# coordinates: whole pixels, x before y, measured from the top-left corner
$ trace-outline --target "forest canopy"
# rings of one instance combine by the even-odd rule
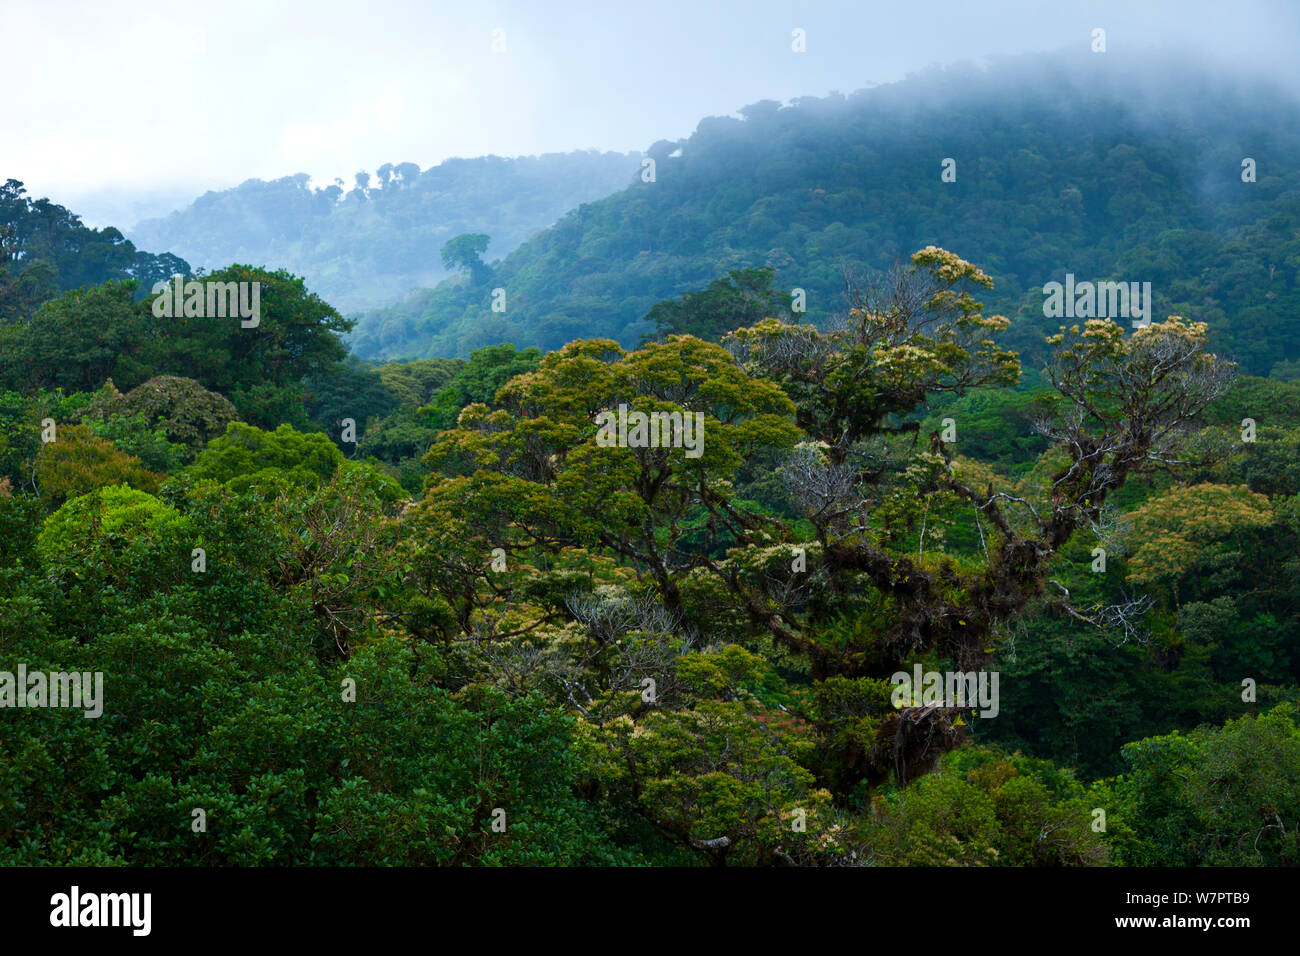
[[[1300,865],[1300,168],[1300,104],[1267,86],[1221,83],[1184,63],[1028,59],[928,72],[848,96],[759,102],[636,155],[598,152],[392,165],[317,189],[302,175],[215,193],[140,232],[195,259],[149,254],[9,180],[0,193],[0,864],[35,866],[1263,866]],[[1045,284],[1144,289],[1142,315],[1048,313]],[[257,290],[256,317],[203,311],[204,286]],[[93,700],[62,698],[72,673],[103,678]],[[195,309],[166,309],[170,280],[195,282]]]
[[[928,245],[875,281],[850,286],[847,321],[826,329],[761,303],[772,275],[738,272],[658,310],[662,332],[634,349],[607,338],[580,338],[549,352],[496,344],[469,357],[371,366],[343,356],[345,322],[289,274],[231,266],[268,284],[260,326],[153,327],[149,306],[119,280],[47,301],[14,334],[0,400],[0,650],[29,667],[102,672],[106,690],[101,719],[49,708],[3,725],[5,749],[46,774],[0,772],[0,853],[7,862],[106,864],[664,864],[1091,865],[1298,864],[1300,655],[1295,654],[1300,478],[1293,467],[1300,385],[1249,378],[1210,350],[1207,324],[1172,315],[1135,330],[1101,318],[1062,328],[1042,343],[1045,368],[1026,389],[1004,316],[985,308],[997,285],[982,266]],[[600,441],[599,415],[618,407],[702,427],[699,455],[675,442]],[[898,673],[998,674],[996,707],[898,696]],[[748,325],[684,329],[729,301]],[[1224,777],[1224,770],[1263,760],[1277,773]],[[188,827],[192,807],[205,808],[206,830]]]

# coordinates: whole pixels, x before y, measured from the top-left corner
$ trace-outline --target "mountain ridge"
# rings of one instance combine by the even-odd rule
[[[1199,73],[1198,67],[1165,59],[1120,60],[1103,58],[1014,57],[984,69],[959,65],[849,94],[750,104],[735,117],[706,117],[690,137],[651,146],[656,178],[583,205],[494,264],[490,283],[448,280],[363,315],[350,343],[359,355],[377,360],[462,355],[496,341],[553,349],[576,337],[611,337],[631,346],[648,328],[643,318],[657,302],[704,286],[735,268],[774,267],[779,287],[806,289],[810,321],[823,321],[843,309],[843,269],[872,271],[930,244],[950,249],[985,269],[997,282],[988,307],[1012,316],[1011,343],[1032,352],[1055,325],[1042,317],[1042,284],[1065,276],[1143,280],[1144,274],[1115,276],[1117,268],[1147,269],[1138,252],[1167,257],[1174,248],[1221,260],[1230,247],[1247,258],[1225,268],[1252,272],[1226,300],[1204,262],[1193,262],[1190,276],[1163,262],[1155,291],[1156,313],[1202,315],[1219,324],[1217,345],[1240,354],[1252,370],[1266,373],[1280,323],[1259,310],[1300,312],[1300,282],[1293,268],[1275,268],[1299,253],[1287,224],[1300,222],[1300,106],[1294,97],[1259,82]],[[1236,341],[1224,307],[1248,314],[1255,342]],[[1250,156],[1258,166],[1257,182],[1242,183],[1242,160]],[[943,159],[956,159],[957,181],[941,182]],[[506,311],[493,312],[491,292],[504,288]],[[1284,360],[1300,358],[1299,339],[1286,341]],[[1250,236],[1267,238],[1268,249],[1253,248]]]

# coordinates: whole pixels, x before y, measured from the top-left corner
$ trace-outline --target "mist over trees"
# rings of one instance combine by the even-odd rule
[[[511,303],[504,315],[491,310],[491,289],[450,281],[363,316],[351,341],[357,354],[376,359],[466,355],[479,346],[502,340],[553,349],[576,337],[601,336],[632,346],[646,333],[650,308],[742,268],[773,268],[776,289],[805,289],[808,318],[820,322],[845,312],[844,271],[879,273],[912,250],[932,244],[960,250],[996,280],[990,306],[1013,318],[1008,341],[1039,363],[1042,337],[1056,328],[1042,313],[1042,285],[1066,278],[1148,280],[1155,295],[1154,315],[1179,314],[1209,322],[1213,344],[1255,374],[1268,374],[1275,362],[1300,358],[1300,342],[1288,321],[1300,308],[1294,269],[1300,208],[1300,106],[1290,92],[1224,77],[1192,63],[1150,56],[1127,60],[1114,52],[1090,59],[1034,56],[1007,60],[985,69],[955,66],[844,96],[803,97],[784,107],[769,100],[740,110],[741,117],[707,117],[687,139],[650,148],[657,176],[572,212],[494,266],[494,281]],[[1242,183],[1243,156],[1255,160],[1258,181]],[[944,158],[955,159],[956,181],[941,181]]]
[[[351,182],[313,186],[305,173],[270,181],[250,180],[232,189],[209,192],[167,217],[142,221],[128,231],[136,241],[148,247],[169,249],[210,270],[235,262],[273,263],[308,279],[313,289],[346,314],[395,302],[416,286],[434,283],[454,271],[440,262],[440,246],[461,233],[485,233],[491,236],[491,258],[502,256],[582,203],[606,196],[628,184],[638,167],[639,155],[589,150],[532,157],[449,159],[422,172],[415,163],[383,164],[373,175],[359,171]]]

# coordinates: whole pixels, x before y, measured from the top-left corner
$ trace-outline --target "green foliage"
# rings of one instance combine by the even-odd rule
[[[156,256],[140,251],[115,228],[91,229],[82,224],[79,217],[47,199],[31,200],[21,182],[10,178],[0,189],[0,325],[31,317],[41,303],[64,291],[111,282],[137,281],[136,288],[149,289],[154,282],[177,274],[190,275],[189,264],[171,254]]]
[[[183,462],[186,450],[185,446],[167,441],[166,433],[162,427],[151,427],[143,415],[136,415],[130,418],[114,414],[99,422],[92,421],[87,425],[96,436],[109,440],[118,448],[140,459],[142,466],[152,471],[165,473],[177,470]]]
[[[142,596],[177,580],[189,570],[193,531],[189,520],[148,493],[121,485],[103,487],[65,503],[47,519],[36,540],[42,565],[55,578],[75,588],[75,597],[90,595],[99,587],[111,587]]]
[[[19,759],[0,766],[0,842],[5,863],[63,862],[149,866],[185,861],[189,865],[603,865],[632,861],[632,852],[609,841],[592,810],[573,793],[572,721],[527,700],[511,701],[488,691],[458,698],[428,685],[428,661],[394,639],[379,640],[330,673],[316,670],[299,644],[270,635],[222,635],[235,643],[229,650],[185,618],[166,615],[115,632],[99,632],[85,649],[46,639],[43,622],[30,616],[4,631],[3,650],[37,664],[51,659],[104,673],[109,708],[100,720],[57,710],[34,711],[7,734],[7,751]],[[5,589],[6,618],[18,602],[31,603],[35,594]],[[506,833],[492,830],[495,808],[505,809]],[[195,807],[206,813],[204,833],[191,831]],[[357,687],[356,702],[342,701],[344,677]]]
[[[1251,417],[1261,426],[1289,426],[1300,420],[1300,382],[1286,381],[1243,375],[1233,382],[1229,390],[1206,409],[1205,418],[1207,424],[1239,427],[1243,418]]]
[[[207,390],[194,380],[175,376],[156,376],[123,395],[109,381],[84,414],[94,428],[97,421],[104,424],[106,432],[115,432],[123,436],[139,422],[151,433],[161,431],[167,443],[181,446],[179,454],[183,462],[188,462],[212,440],[224,434],[229,423],[239,417],[233,405],[220,394]],[[108,424],[114,418],[134,424],[113,426]],[[155,470],[174,471],[174,466]],[[127,451],[137,452],[119,443]]]
[[[334,474],[345,461],[344,455],[326,435],[300,432],[287,425],[281,425],[272,432],[239,422],[230,422],[224,435],[212,441],[187,470],[194,479],[210,479],[227,485],[237,492],[245,491],[258,482],[281,480],[297,486],[314,487]]]
[[[227,396],[248,422],[272,425],[292,420],[278,413],[279,395],[293,396],[300,405],[303,393],[300,383],[304,377],[325,374],[345,357],[346,352],[338,336],[350,330],[353,324],[315,294],[308,291],[302,279],[284,270],[271,271],[249,266],[234,265],[202,276],[204,282],[260,282],[260,313],[258,325],[247,328],[236,318],[163,318],[154,320],[166,333],[161,337],[162,354],[151,363],[156,373],[186,374],[206,387]]]
[[[94,397],[84,393],[63,394],[62,390],[40,391],[25,397],[17,392],[0,392],[0,476],[7,478],[13,487],[35,492],[35,467],[37,458],[43,445],[42,434],[49,434],[42,423],[52,419],[55,424],[75,422],[80,418]]]
[[[353,359],[353,362],[337,366],[326,374],[308,380],[307,412],[313,422],[324,427],[329,434],[338,441],[344,419],[352,419],[358,438],[364,433],[369,422],[385,417],[397,409],[399,398],[385,383],[382,377],[374,370]]]
[[[920,433],[926,434],[943,429],[943,418],[951,418],[957,427],[957,447],[962,455],[987,463],[1004,472],[1013,473],[1026,471],[1048,446],[1048,440],[1033,430],[1033,419],[1042,411],[1049,392],[1045,389],[1026,391],[1007,389],[982,389],[959,398],[939,402],[921,424]]]
[[[646,315],[646,320],[654,324],[654,337],[660,339],[673,334],[685,334],[716,342],[732,330],[757,324],[766,318],[778,318],[790,316],[790,294],[773,288],[775,270],[770,268],[755,269],[732,270],[725,279],[715,280],[702,292],[687,292],[678,300],[659,303]]]
[[[41,498],[52,508],[67,500],[102,487],[123,483],[144,491],[157,491],[159,476],[145,469],[140,459],[128,454],[82,425],[65,425],[57,430],[57,439],[43,444],[35,465],[35,479]]]
[[[1067,771],[1060,771],[1046,762],[972,746],[945,757],[938,770],[903,789],[879,796],[873,802],[871,815],[863,821],[858,832],[871,862],[881,865],[952,866],[1094,866],[1106,863],[1108,850],[1099,834],[1092,832],[1092,803],[1084,787]]]
[[[61,388],[71,391],[96,391],[109,377],[132,387],[150,376],[151,317],[147,303],[136,298],[140,286],[132,279],[68,291],[44,304],[25,322],[19,325],[13,346],[15,362],[7,368],[8,378],[17,388]]]
[[[418,234],[469,276],[368,320],[355,341],[370,355],[470,353],[374,366],[343,352],[351,324],[290,273],[233,265],[210,278],[263,283],[261,323],[158,318],[114,253],[65,213],[0,192],[27,231],[0,219],[0,347],[0,649],[0,663],[105,673],[104,717],[40,708],[4,725],[0,786],[0,863],[103,865],[1297,865],[1300,794],[1300,384],[1242,378],[1207,350],[1216,336],[1251,368],[1294,373],[1292,337],[1268,340],[1295,302],[1293,170],[1236,189],[1233,152],[1193,150],[1211,132],[1277,129],[1253,151],[1266,158],[1297,142],[1289,106],[1205,94],[1202,114],[1160,145],[1125,106],[1123,75],[1082,92],[1033,65],[913,79],[893,90],[743,109],[744,120],[708,119],[687,143],[652,146],[661,178],[580,210],[491,268],[482,259],[492,221],[429,220],[426,175],[408,164],[316,192],[297,179],[214,194],[180,219],[243,209],[237,227],[279,249],[346,226],[368,241],[420,204]],[[1183,312],[1139,331],[1099,318],[1039,340],[1039,286],[1068,255],[1076,275],[1152,277],[1158,302]],[[895,699],[895,673],[998,671],[997,712]],[[615,440],[608,416],[624,408],[703,426],[699,444]],[[992,118],[944,134],[965,159],[957,184],[921,177],[935,127],[957,104]],[[88,245],[86,269],[113,280],[58,294],[59,242],[28,227],[37,220]],[[393,267],[372,282],[338,267],[329,281],[360,295],[416,268],[389,245]],[[1035,96],[1018,105],[997,87],[1002,69],[1037,78]],[[933,244],[955,228],[986,268]],[[1068,124],[1036,108],[1037,96],[1074,110]],[[791,314],[787,284],[807,293],[810,314]],[[488,285],[502,283],[510,312],[491,312]],[[268,208],[298,232],[262,234]],[[359,445],[339,444],[343,419],[355,420]],[[1029,344],[1026,379],[1007,341]],[[346,245],[324,243],[307,257],[324,262]],[[505,338],[564,347],[518,349]]]
[[[485,234],[462,234],[448,241],[441,249],[441,257],[444,267],[450,272],[463,271],[468,273],[471,284],[480,285],[490,277],[491,273],[480,256],[487,250],[491,238]]]
[[[160,317],[153,314],[153,298],[136,302],[137,285],[131,280],[68,292],[44,304],[29,321],[8,335],[17,360],[5,370],[15,387],[97,391],[109,378],[119,387],[132,389],[158,376],[187,375],[203,387],[227,396],[244,419],[261,424],[304,423],[302,379],[330,374],[347,354],[338,336],[353,324],[307,289],[302,280],[284,272],[235,265],[202,277],[205,282],[259,282],[260,316],[257,326],[244,328],[239,318]]]
[[[1224,725],[1142,740],[1126,746],[1123,752],[1132,770],[1111,783],[1113,832],[1111,839],[1124,864],[1142,866],[1241,866],[1246,865],[1293,866],[1300,862],[1300,833],[1297,828],[1300,799],[1300,733],[1294,705],[1284,704],[1259,717],[1245,715]]]
[[[389,363],[379,366],[376,370],[384,384],[398,399],[403,409],[412,409],[429,402],[438,391],[448,384],[465,363],[461,360],[449,359],[432,359],[401,363]]]
[[[10,567],[17,561],[27,559],[34,551],[36,539],[45,511],[44,503],[36,496],[25,494],[14,494],[8,477],[0,477],[0,568]]]
[[[1195,569],[1240,557],[1242,537],[1268,528],[1275,521],[1268,498],[1241,487],[1207,484],[1176,488],[1143,504],[1129,513],[1131,558],[1127,562],[1128,579],[1144,584],[1175,581]]]
[[[431,427],[439,431],[453,427],[462,408],[470,404],[491,402],[499,389],[515,376],[534,370],[541,361],[542,353],[536,348],[517,350],[512,344],[504,343],[475,350],[456,372],[447,385],[434,395],[431,402],[418,411]]]

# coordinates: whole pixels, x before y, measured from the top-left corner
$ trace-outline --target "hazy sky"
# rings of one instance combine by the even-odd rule
[[[752,101],[841,92],[896,80],[925,66],[1013,53],[1088,46],[1093,27],[1104,27],[1110,50],[1166,47],[1274,74],[1296,73],[1294,50],[1300,38],[1300,3],[1292,0],[1176,0],[1057,0],[774,2],[767,0],[537,0],[530,2],[468,2],[228,0],[198,3],[170,0],[0,0],[0,50],[8,93],[0,135],[0,178],[13,177],[101,225],[105,216],[161,212],[210,189],[307,171],[319,184],[388,162],[411,161],[425,168],[451,156],[520,155],[580,148],[643,149],[656,140],[684,137],[707,115],[729,114]],[[806,53],[790,49],[795,28],[806,31]],[[505,52],[493,52],[493,30],[503,30]]]

